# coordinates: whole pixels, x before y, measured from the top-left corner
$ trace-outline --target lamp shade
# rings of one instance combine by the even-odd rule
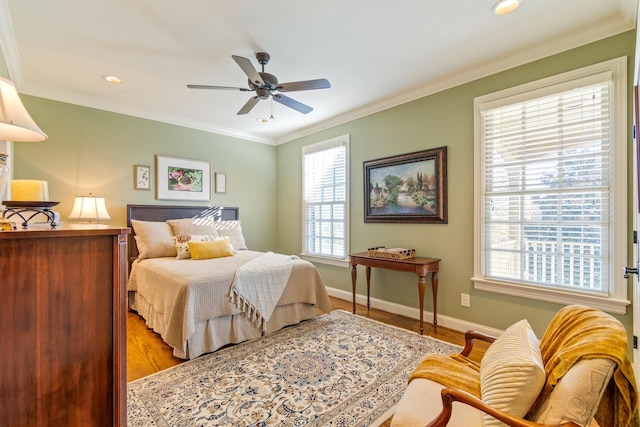
[[[38,127],[27,111],[22,103],[13,83],[6,79],[0,77],[0,140],[5,140],[19,142],[35,142],[47,140],[47,135]]]
[[[76,196],[72,210],[69,215],[69,219],[87,220],[89,222],[96,220],[106,220],[111,219],[106,209],[105,198],[97,197],[90,195],[88,196]]]

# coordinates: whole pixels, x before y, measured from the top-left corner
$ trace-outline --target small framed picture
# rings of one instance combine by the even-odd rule
[[[218,193],[226,193],[226,174],[224,173],[215,173],[215,192]]]
[[[134,165],[134,189],[145,190],[150,190],[150,167],[142,165]]]

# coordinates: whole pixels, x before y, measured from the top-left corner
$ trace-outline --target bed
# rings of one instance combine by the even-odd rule
[[[166,343],[172,347],[174,356],[184,359],[192,359],[225,346],[258,337],[331,311],[331,304],[323,282],[318,272],[312,264],[297,257],[289,257],[290,272],[282,282],[281,293],[271,297],[275,306],[267,318],[261,318],[239,299],[230,297],[230,291],[237,281],[236,275],[248,265],[272,257],[286,257],[278,254],[253,251],[247,248],[242,231],[238,207],[212,207],[145,205],[127,205],[127,225],[132,229],[128,246],[130,266],[128,285],[129,307],[144,319],[147,325],[161,336]],[[221,239],[232,249],[232,255],[208,257],[206,250],[204,258],[196,248],[206,245],[216,245]],[[185,235],[191,243],[180,245]],[[188,248],[192,249],[191,253],[184,255]]]

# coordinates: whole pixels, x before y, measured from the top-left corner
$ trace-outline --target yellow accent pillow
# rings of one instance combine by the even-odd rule
[[[228,239],[223,239],[221,240],[194,242],[188,242],[189,251],[191,254],[191,259],[197,260],[234,256],[233,249]]]

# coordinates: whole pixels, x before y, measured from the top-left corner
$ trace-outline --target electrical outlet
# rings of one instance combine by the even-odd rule
[[[470,307],[470,296],[469,294],[461,293],[461,298],[460,302],[461,306],[466,307]]]

